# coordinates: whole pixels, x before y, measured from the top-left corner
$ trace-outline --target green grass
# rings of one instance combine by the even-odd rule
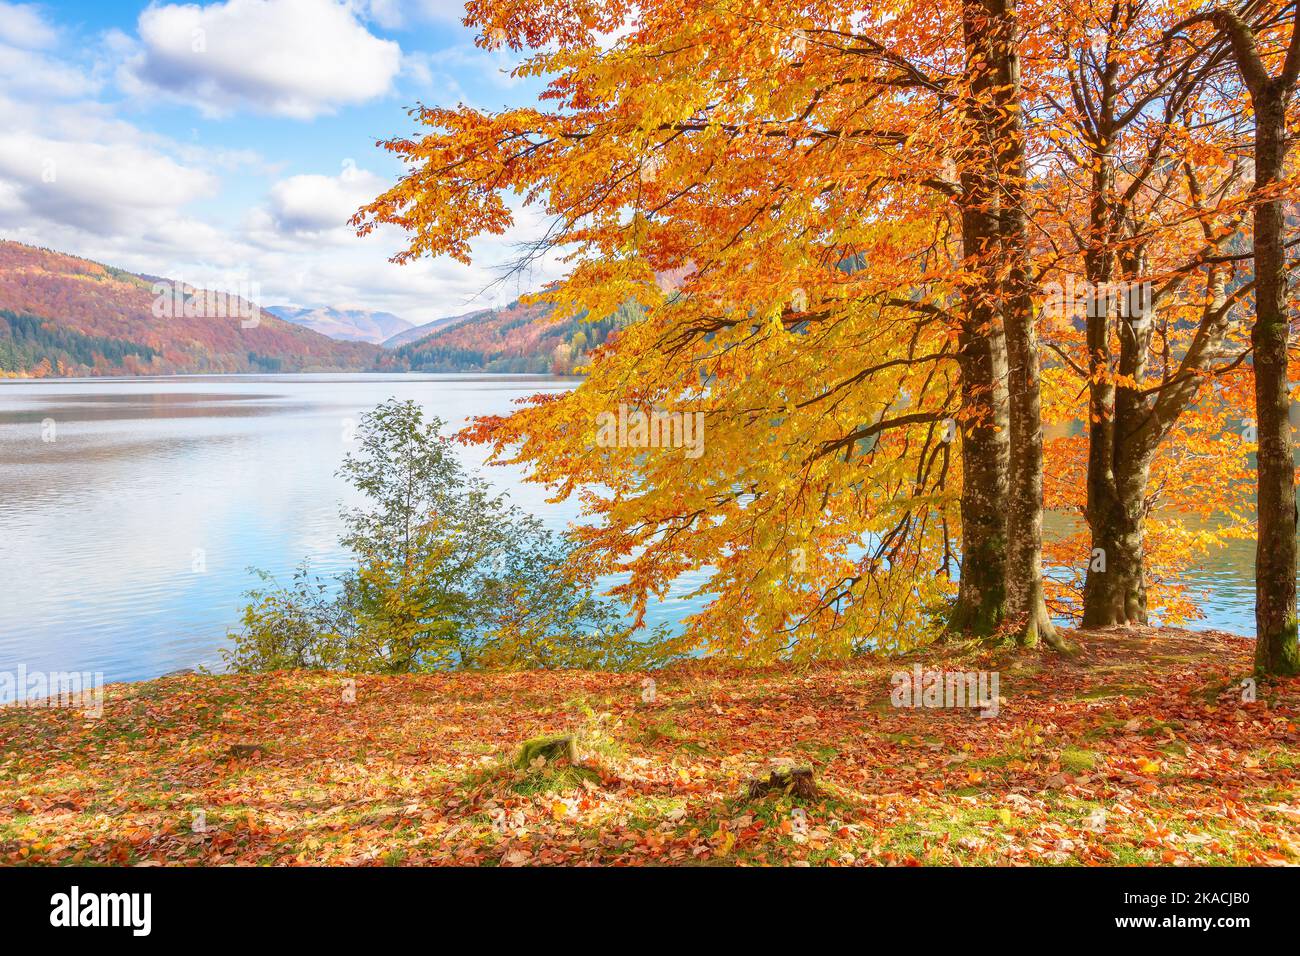
[[[1068,772],[1077,774],[1092,771],[1096,767],[1097,756],[1093,751],[1071,748],[1066,748],[1059,754],[1059,761],[1062,769]]]

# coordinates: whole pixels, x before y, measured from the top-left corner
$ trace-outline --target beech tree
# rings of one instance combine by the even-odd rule
[[[1159,39],[1171,22],[1169,8],[1138,2],[1077,4],[1049,32],[1050,41],[1032,74],[1047,139],[1046,199],[1039,223],[1055,261],[1048,272],[1068,294],[1053,306],[1064,313],[1051,322],[1048,345],[1082,381],[1088,391],[1086,497],[1081,506],[1090,534],[1080,613],[1086,627],[1148,622],[1146,524],[1158,500],[1182,512],[1197,508],[1167,467],[1155,492],[1150,478],[1158,451],[1208,383],[1239,368],[1243,355],[1234,313],[1245,290],[1227,290],[1233,264],[1227,248],[1239,235],[1248,175],[1235,146],[1244,125],[1234,99],[1211,83],[1226,54],[1226,45],[1209,41],[1169,57]],[[1240,457],[1227,450],[1215,457],[1226,480],[1238,466]],[[1222,419],[1203,424],[1217,435],[1225,430]],[[1174,454],[1203,449],[1187,440]]]
[[[533,250],[567,254],[569,274],[539,296],[558,323],[580,314],[601,318],[634,301],[638,317],[591,352],[579,388],[479,422],[466,434],[585,506],[581,556],[595,568],[628,576],[615,590],[639,608],[684,580],[707,602],[688,622],[687,637],[705,649],[759,658],[905,646],[949,631],[1067,648],[1053,627],[1043,566],[1044,475],[1073,469],[1076,445],[1044,443],[1044,407],[1057,422],[1097,416],[1094,473],[1123,460],[1122,475],[1090,484],[1086,513],[1123,566],[1116,585],[1084,587],[1115,622],[1143,619],[1148,571],[1176,565],[1205,541],[1184,536],[1148,555],[1141,533],[1167,476],[1184,463],[1191,474],[1233,475],[1243,460],[1239,443],[1162,460],[1170,435],[1208,434],[1235,384],[1229,277],[1244,178],[1210,133],[1195,131],[1204,85],[1224,47],[1208,40],[1169,61],[1156,50],[1169,13],[1139,7],[1104,21],[1116,41],[1155,36],[1137,58],[1102,57],[1073,70],[1052,57],[1060,6],[965,0],[938,5],[805,3],[795,6],[479,0],[467,8],[484,46],[529,51],[516,73],[548,79],[538,106],[497,112],[424,106],[413,113],[426,132],[382,144],[408,163],[406,175],[353,219],[360,232],[395,224],[411,237],[396,261],[447,254],[467,261],[474,236],[505,231],[515,219],[508,195],[545,212],[552,225]],[[1158,277],[1167,318],[1140,333],[1095,322],[1082,342],[1056,329],[1045,370],[1039,343],[1045,278],[1079,260],[1096,276]],[[662,447],[611,448],[596,441],[595,420],[618,409],[702,416],[707,440],[698,460]],[[1052,112],[1066,142],[1050,143],[1039,120]],[[1084,404],[1065,394],[1067,377],[1083,378]],[[1183,335],[1186,311],[1201,310],[1195,334]],[[1168,211],[1180,202],[1193,208],[1174,223]],[[1087,229],[1070,232],[1081,201]],[[1085,105],[1105,87],[1105,109]]]
[[[1296,524],[1295,473],[1288,374],[1290,331],[1289,271],[1284,234],[1284,205],[1288,183],[1286,162],[1289,149],[1287,110],[1300,73],[1300,5],[1292,3],[1258,13],[1254,4],[1247,4],[1247,16],[1222,8],[1196,14],[1181,23],[1175,33],[1208,23],[1224,35],[1231,46],[1233,60],[1249,94],[1254,123],[1253,154],[1255,176],[1252,203],[1255,314],[1251,334],[1257,428],[1256,669],[1265,674],[1300,674],[1300,649],[1297,645],[1296,594]]]

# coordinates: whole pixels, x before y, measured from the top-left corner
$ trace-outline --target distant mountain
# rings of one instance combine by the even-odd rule
[[[392,313],[280,306],[264,310],[246,298],[207,291],[164,278],[134,273],[51,250],[0,240],[0,375],[146,375],[153,374],[339,371],[393,371],[575,374],[591,352],[640,317],[635,307],[621,307],[614,315],[592,322],[577,318],[556,323],[548,305],[514,303],[502,309],[484,309],[414,326]]]
[[[637,320],[639,316],[633,308],[621,308],[612,316],[593,322],[577,318],[557,323],[550,319],[550,306],[543,304],[525,305],[517,301],[505,308],[472,313],[452,320],[417,340],[398,344],[379,358],[380,369],[434,372],[482,371],[486,372],[572,374],[581,366],[590,350],[602,344],[619,329]]]
[[[459,315],[440,318],[418,326],[413,326],[390,337],[382,343],[384,347],[392,349],[416,341],[429,335],[436,331],[461,322],[487,318],[494,314],[494,309],[485,309]]]
[[[335,341],[308,328],[281,320],[242,296],[207,291],[167,279],[140,275],[63,253],[0,240],[0,375],[107,375],[189,373],[283,372],[374,369],[380,350],[370,343]]]
[[[287,321],[308,328],[339,341],[356,341],[382,344],[388,339],[413,328],[412,323],[392,313],[371,311],[359,309],[338,309],[330,307],[302,308],[290,306],[267,306],[265,310]]]

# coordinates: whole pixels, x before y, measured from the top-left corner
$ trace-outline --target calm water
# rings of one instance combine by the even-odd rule
[[[333,474],[346,450],[345,431],[362,413],[389,397],[412,398],[457,429],[471,415],[507,412],[519,396],[574,387],[570,381],[533,376],[312,375],[304,376],[208,376],[115,380],[0,382],[0,670],[102,671],[107,681],[145,679],[179,668],[217,664],[226,631],[237,625],[244,592],[256,583],[248,568],[261,567],[286,580],[298,561],[309,556],[316,571],[328,573],[342,569],[347,557],[337,544],[339,506],[350,490]],[[1248,633],[1252,630],[1251,544],[1243,543],[1218,556],[1199,581],[1211,593],[1203,626]],[[522,483],[516,470],[493,466],[485,476],[552,527],[563,528],[577,515],[575,504],[547,504],[544,489]],[[677,620],[690,606],[681,597],[698,582],[687,580],[649,614],[652,622]],[[485,451],[475,448],[460,451],[467,465],[480,465]]]

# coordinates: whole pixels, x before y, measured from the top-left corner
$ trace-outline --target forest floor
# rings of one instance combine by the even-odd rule
[[[1162,628],[1069,633],[1084,649],[1072,660],[1037,651],[978,652],[935,647],[900,658],[865,658],[834,665],[738,669],[698,662],[654,674],[653,695],[641,675],[581,672],[474,673],[356,678],[354,702],[338,674],[189,675],[108,687],[98,719],[67,709],[0,709],[0,863],[225,864],[831,864],[1300,864],[1300,679],[1258,686],[1256,701],[1244,700],[1252,643],[1230,635]],[[891,674],[921,668],[998,673],[1000,699],[995,717],[972,710],[893,707]],[[745,784],[774,765],[812,766],[820,794],[807,800],[779,792],[751,799]],[[576,733],[580,756],[514,769],[513,760],[525,738]]]

